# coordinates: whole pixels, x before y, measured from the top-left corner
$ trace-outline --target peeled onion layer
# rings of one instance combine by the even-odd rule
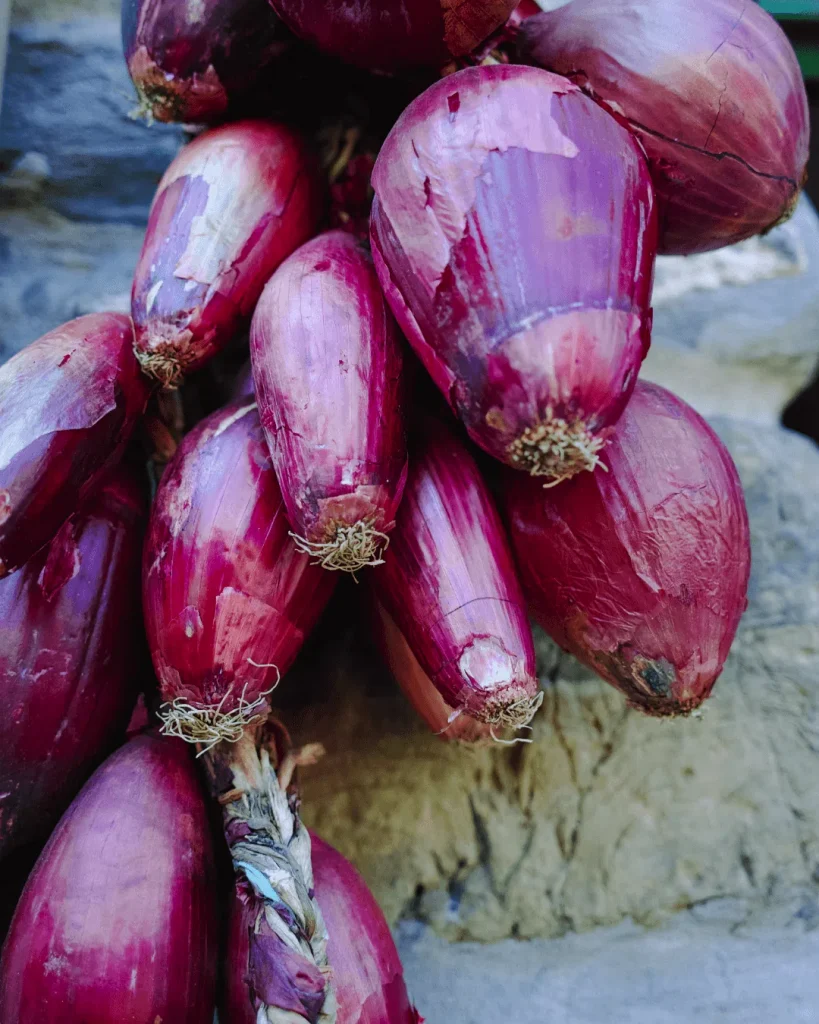
[[[741,0],[575,0],[566,6],[525,20],[517,40],[522,59],[569,77],[601,103],[621,115],[640,140],[648,156],[660,208],[660,252],[686,254],[717,249],[765,231],[790,215],[806,175],[809,140],[808,104],[802,74],[792,46],[774,18],[758,4]]]
[[[380,603],[374,600],[373,618],[376,640],[389,669],[414,709],[434,733],[446,741],[470,744],[479,744],[491,740],[491,726],[449,706],[422,668],[394,620]]]
[[[249,320],[267,279],[283,259],[311,236],[321,211],[321,191],[313,163],[302,141],[288,127],[260,120],[241,121],[205,132],[181,150],[161,180],[149,214],[149,221],[132,288],[132,312],[136,333],[136,353],[144,372],[167,387],[177,387],[184,375],[200,367],[227,344]]]
[[[319,5],[305,0],[271,0],[274,10],[297,36],[323,52],[365,69],[390,73],[416,68],[436,69],[455,58],[468,55],[488,36],[505,22],[515,7],[515,0],[407,0],[399,5],[389,0],[327,0]]]
[[[316,895],[329,932],[328,948],[337,1004],[335,1024],[421,1024],[421,1019],[409,1000],[399,957],[386,920],[367,886],[349,862],[338,852],[315,835],[311,835],[312,868]],[[286,957],[275,947],[271,948],[253,925],[256,909],[246,887],[240,887],[233,905],[229,933],[224,1002],[219,1015],[223,1024],[257,1024],[256,1006],[265,1001],[263,994],[267,990],[270,1003],[271,987],[281,993],[281,979],[286,969]],[[293,1012],[300,1015],[294,1019],[316,1020],[309,1016],[308,991],[293,991]]]
[[[496,728],[526,726],[542,701],[535,670],[533,641],[524,601],[504,531],[488,491],[470,454],[442,422],[430,418],[420,425],[411,452],[407,484],[383,567],[369,577],[374,593],[399,628],[419,664],[448,705]]]
[[[0,579],[19,568],[52,538],[103,478],[106,471],[118,461],[147,402],[149,390],[133,354],[133,330],[129,317],[111,313],[82,316],[44,335],[11,358],[0,369]]]
[[[21,571],[0,582],[0,690],[4,709],[0,721],[0,857],[24,843],[46,837],[94,768],[122,741],[136,699],[142,638],[139,586],[145,500],[130,470],[120,467],[61,529],[49,546],[31,559]]]
[[[253,399],[244,399],[210,415],[185,437],[163,475],[151,512],[143,569],[143,603],[148,640],[164,703],[165,728],[191,741],[209,744],[225,739],[239,740],[247,724],[266,718],[270,710],[269,695],[290,666],[330,596],[337,577],[309,564],[311,558],[299,552],[291,538],[281,495]]]
[[[624,693],[632,706],[657,717],[689,713],[709,696],[724,664],[744,609],[750,566],[749,526],[741,486],[731,456],[705,421],[683,401],[657,385],[640,381],[603,457],[609,471],[587,474],[549,491],[519,474],[508,474],[504,494],[512,541],[532,613],[545,630],[563,647]]]
[[[128,70],[138,94],[140,112],[150,119],[163,122],[208,123],[225,117],[232,101],[246,93],[258,79],[263,69],[285,51],[288,44],[279,22],[266,0],[206,0],[193,4],[180,0],[157,3],[153,0],[124,0],[122,7],[122,39]]]
[[[205,802],[188,748],[179,741],[147,733],[130,741],[97,770],[63,817],[38,860],[17,907],[0,964],[0,1019],[6,1024],[41,1024],[55,1020],[63,1024],[122,1024],[126,1021],[175,1024],[212,1024],[218,944],[213,850]]]
[[[396,325],[382,295],[369,255],[351,235],[333,230],[313,239],[290,256],[270,278],[254,315],[251,332],[251,356],[260,416],[297,546],[327,569],[354,572],[368,565],[379,565],[392,528],[406,478],[406,446],[401,408],[402,357]]]
[[[402,330],[476,443],[506,464],[557,481],[599,464],[599,452],[629,397],[650,341],[650,298],[656,242],[656,215],[647,164],[637,142],[621,124],[566,80],[534,68],[498,65],[465,69],[433,85],[407,108],[386,140],[375,165],[371,240],[378,277]]]

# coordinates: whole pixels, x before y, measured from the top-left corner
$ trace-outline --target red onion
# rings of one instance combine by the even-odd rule
[[[59,823],[29,879],[14,918],[0,965],[0,1019],[6,1024],[42,1024],[47,1020],[65,1024],[157,1024],[212,1024],[217,948],[213,854],[205,805],[187,748],[180,742],[147,734],[131,740],[96,772]]]
[[[169,387],[178,385],[183,375],[199,367],[229,342],[251,314],[267,279],[280,262],[311,236],[320,212],[320,190],[313,166],[301,141],[286,127],[262,121],[242,121],[206,132],[182,149],[163,176],[152,206],[145,240],[137,266],[132,291],[132,313],[136,329],[136,352],[144,371]]]
[[[419,663],[402,633],[391,616],[378,601],[374,601],[375,636],[386,663],[391,672],[415,710],[433,732],[445,740],[474,744],[489,740],[491,736],[491,726],[484,722],[479,722],[468,714],[457,711],[447,704]]]
[[[147,402],[148,388],[132,352],[133,332],[129,317],[108,313],[82,316],[45,335],[0,366],[0,578],[12,572],[48,543],[120,456]]]
[[[203,0],[194,4],[181,0],[122,0],[122,38],[128,69],[139,96],[141,112],[159,121],[208,122],[225,117],[231,102],[255,84],[265,66],[282,54],[288,45],[278,20],[265,0]]]
[[[430,419],[422,426],[412,454],[406,489],[383,569],[370,577],[378,599],[390,614],[423,669],[450,708],[461,710],[490,725],[526,726],[542,700],[535,671],[533,642],[525,605],[503,529],[487,489],[471,456],[442,423]]]
[[[28,841],[47,835],[94,768],[123,738],[136,697],[141,634],[139,580],[144,499],[131,473],[121,467],[62,528],[48,547],[32,558],[20,572],[0,582],[0,689],[4,710],[0,723],[0,856]]]
[[[271,0],[273,8],[297,36],[324,52],[366,69],[387,72],[394,72],[416,67],[440,67],[455,58],[467,55],[505,21],[515,6],[515,0],[408,0],[400,5],[390,0],[326,0],[323,4],[307,0]]]
[[[309,564],[309,556],[299,553],[289,536],[282,501],[254,403],[247,398],[211,415],[186,436],[163,475],[151,514],[143,571],[143,601],[148,638],[165,706],[162,713],[168,729],[190,740],[210,744],[222,739],[239,739],[247,723],[266,718],[270,708],[267,696],[289,667],[329,597],[336,578]]]
[[[501,65],[465,69],[435,84],[409,106],[388,137],[375,164],[371,235],[376,269],[398,323],[478,445],[510,465],[559,480],[599,464],[599,449],[628,399],[650,339],[650,299],[656,231],[651,184],[642,152],[628,131],[569,82],[533,68]]]
[[[297,546],[325,568],[353,572],[367,565],[379,565],[406,479],[406,452],[400,402],[402,358],[396,329],[368,255],[352,236],[335,230],[310,241],[285,261],[267,284],[252,320],[251,357],[261,420]]]
[[[712,250],[766,230],[791,214],[804,181],[809,139],[808,105],[800,68],[789,41],[774,20],[759,4],[742,0],[575,0],[563,8],[528,19],[520,30],[519,49],[528,61],[569,76],[604,105],[622,115],[640,140],[648,156],[660,206],[660,251],[683,254]]]
[[[334,849],[316,836],[311,836],[312,864],[316,894],[329,931],[329,955],[337,996],[337,1024],[422,1024],[422,1019],[409,1001],[400,961],[387,922],[367,886],[349,862]],[[266,944],[252,926],[256,916],[252,895],[240,884],[231,919],[224,1003],[219,1015],[223,1024],[256,1024],[257,990],[277,974],[275,956],[268,956]]]
[[[684,714],[696,708],[709,694],[723,666],[744,608],[750,566],[749,527],[740,483],[730,455],[704,420],[680,399],[656,385],[640,382],[605,453],[606,473],[587,474],[548,492],[518,474],[509,474],[506,497],[512,537],[526,592],[535,616],[556,641],[624,693],[632,705],[652,715]]]

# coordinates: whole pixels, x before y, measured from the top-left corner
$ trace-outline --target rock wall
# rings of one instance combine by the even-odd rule
[[[446,938],[487,940],[558,934],[616,922],[625,917],[652,924],[677,909],[728,899],[741,919],[773,905],[805,922],[819,917],[819,452],[809,441],[776,427],[780,409],[807,377],[819,351],[819,229],[813,209],[804,201],[790,225],[724,253],[658,265],[655,342],[644,375],[671,386],[713,419],[738,463],[746,489],[753,533],[754,563],[749,607],[728,666],[701,720],[656,722],[626,709],[621,697],[538,636],[545,699],[529,744],[474,752],[448,746],[425,732],[367,647],[351,584],[340,594],[307,654],[282,687],[284,711],[298,738],[324,741],[328,754],[320,766],[304,774],[304,811],[308,822],[357,862],[391,919],[420,918]],[[61,321],[91,310],[128,308],[130,281],[153,188],[182,138],[178,128],[146,127],[127,118],[133,102],[119,47],[118,21],[111,0],[28,0],[18,11],[11,37],[0,130],[0,361]],[[339,643],[338,619],[349,627]]]

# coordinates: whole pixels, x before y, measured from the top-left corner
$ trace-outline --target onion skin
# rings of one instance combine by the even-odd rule
[[[456,58],[468,55],[488,36],[505,22],[515,6],[515,0],[408,0],[400,5],[388,0],[332,0],[319,4],[306,0],[271,0],[274,10],[295,34],[321,51],[364,69],[392,73],[420,67],[437,68]]]
[[[232,101],[246,93],[257,81],[262,70],[285,51],[288,45],[278,21],[265,0],[208,0],[195,4],[174,0],[122,0],[122,39],[128,70],[139,96],[141,111],[160,122],[207,123],[224,118]]]
[[[132,739],[97,770],[62,819],[40,857],[17,908],[0,965],[0,1018],[6,1024],[35,1024],[58,1020],[63,1024],[107,1024],[171,1022],[175,1024],[212,1024],[217,950],[214,861],[206,809],[190,753],[182,742],[147,734]]]
[[[184,702],[204,714],[218,708],[221,715],[238,715],[240,726],[252,707],[255,717],[265,716],[270,707],[265,696],[288,669],[331,594],[336,577],[310,565],[308,556],[298,553],[288,531],[281,496],[254,402],[247,398],[209,416],[185,437],[164,473],[151,512],[143,566],[143,604],[147,635],[164,702]]]
[[[410,1002],[399,957],[386,920],[367,886],[349,862],[338,852],[315,835],[311,835],[313,870],[316,894],[329,931],[329,951],[338,1004],[336,1024],[422,1024],[422,1020]],[[255,973],[250,961],[252,902],[246,888],[239,886],[234,904],[230,924],[224,1001],[219,1014],[223,1024],[256,1024],[257,1018],[250,989]]]
[[[386,664],[416,712],[436,735],[445,741],[478,744],[491,740],[491,727],[486,723],[478,721],[467,714],[457,712],[446,703],[419,663],[394,620],[379,602],[374,601],[374,631],[376,640]]]
[[[491,725],[526,725],[540,702],[532,637],[524,600],[501,522],[471,455],[440,421],[430,419],[421,426],[411,457],[408,480],[384,567],[369,577],[376,597],[390,614],[419,663],[447,704]]]
[[[222,348],[246,325],[265,283],[280,262],[311,236],[321,211],[320,187],[312,161],[300,139],[284,126],[258,120],[246,120],[207,131],[181,150],[161,180],[149,214],[149,222],[132,287],[132,311],[136,332],[136,352],[144,371],[168,387],[178,386],[183,375],[197,369]]]
[[[251,357],[261,420],[293,531],[318,553],[324,545],[334,546],[342,529],[358,525],[382,536],[375,539],[374,563],[391,530],[406,478],[406,447],[401,406],[402,355],[396,325],[385,302],[368,253],[350,234],[332,230],[308,242],[281,265],[267,284],[252,320]],[[335,562],[331,552],[323,563],[329,568],[347,568]]]
[[[632,706],[654,716],[690,713],[706,699],[723,667],[746,602],[750,560],[749,526],[740,482],[730,455],[706,422],[679,398],[655,385],[640,381],[603,459],[610,471],[587,474],[549,491],[518,474],[509,474],[505,496],[511,535],[531,609],[543,628],[563,647],[624,693]]]
[[[21,571],[0,582],[0,688],[4,709],[0,725],[0,858],[24,843],[46,836],[93,770],[122,740],[137,696],[137,669],[142,639],[139,586],[145,500],[131,471],[119,467],[73,519],[67,522],[47,548],[31,559]]]
[[[790,42],[772,16],[756,3],[734,0],[575,0],[565,7],[526,19],[518,38],[520,55],[527,61],[571,77],[602,104],[620,112],[640,140],[648,156],[660,206],[660,252],[686,255],[716,249],[765,231],[790,215],[805,177],[809,140],[808,105],[802,75]]]
[[[19,568],[52,538],[120,457],[148,400],[149,389],[133,355],[133,331],[129,317],[108,313],[79,317],[43,336],[0,366],[0,579]]]
[[[650,341],[650,301],[656,233],[653,193],[644,156],[628,131],[568,81],[530,67],[499,65],[464,69],[433,85],[407,108],[386,140],[375,165],[371,240],[377,273],[399,325],[476,443],[506,464],[558,479],[597,464],[596,452],[626,404]],[[550,444],[570,439],[567,456],[556,456]]]

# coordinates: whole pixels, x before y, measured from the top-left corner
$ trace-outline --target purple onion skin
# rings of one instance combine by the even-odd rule
[[[366,885],[350,863],[331,846],[312,834],[312,860],[316,895],[330,935],[328,950],[338,1004],[337,1024],[422,1024],[422,1020],[409,1000],[399,956],[384,916]],[[254,910],[247,892],[243,890],[236,896],[231,917],[223,1004],[220,1010],[220,1024],[256,1024],[253,992],[275,981],[275,965],[268,963],[266,973],[259,972],[260,958],[251,959],[251,925]]]
[[[295,532],[313,543],[333,540],[337,526],[369,521],[382,534],[391,530],[406,478],[406,446],[401,405],[402,358],[397,328],[383,297],[369,254],[350,234],[331,230],[302,246],[280,266],[267,284],[252,321],[251,355],[260,415],[289,518]]]
[[[438,68],[455,58],[468,55],[488,36],[505,22],[515,7],[515,0],[410,0],[399,4],[386,0],[329,0],[319,4],[306,0],[271,0],[274,10],[295,34],[321,51],[363,68],[388,73],[423,67]]]
[[[373,627],[374,637],[389,670],[416,712],[433,732],[445,741],[472,744],[484,743],[491,740],[491,726],[464,713],[459,714],[447,704],[419,663],[394,620],[378,601],[373,600]]]
[[[0,689],[4,710],[0,725],[0,858],[19,845],[47,835],[95,767],[122,741],[137,694],[137,675],[142,637],[139,598],[140,567],[145,499],[130,470],[118,467],[75,517],[66,523],[48,547],[32,558],[20,572],[0,582]]]
[[[603,458],[609,472],[588,473],[548,491],[520,474],[508,474],[505,496],[507,518],[525,589],[534,616],[557,642],[625,694],[631,705],[655,716],[691,712],[708,697],[728,655],[746,600],[750,563],[749,525],[740,483],[730,455],[704,420],[681,400],[663,388],[640,381]]]
[[[790,214],[805,178],[809,141],[808,105],[802,75],[791,45],[776,21],[759,4],[738,0],[575,0],[568,6],[527,19],[519,32],[519,50],[525,60],[570,77],[602,104],[624,116],[648,155],[660,207],[660,252],[676,254],[710,251],[763,232]]]
[[[181,150],[162,178],[150,211],[149,222],[132,287],[132,311],[136,332],[136,350],[145,371],[170,387],[178,384],[183,374],[196,370],[221,349],[247,324],[265,283],[280,262],[311,236],[321,211],[321,191],[313,163],[302,142],[287,127],[263,121],[248,119],[208,131]]]
[[[186,436],[165,471],[152,508],[143,564],[143,607],[150,648],[164,701],[182,699],[199,708],[221,704],[225,714],[239,707],[241,698],[251,705],[272,688],[289,667],[332,593],[336,576],[310,564],[309,556],[298,553],[290,536],[281,496],[254,402],[247,398],[211,415]]]
[[[393,619],[422,668],[450,708],[464,710],[477,719],[494,723],[500,712],[522,700],[533,702],[538,692],[532,636],[524,600],[501,522],[487,489],[470,454],[440,421],[429,419],[422,426],[412,450],[407,484],[384,566],[370,576],[376,597]]]
[[[158,121],[204,123],[224,118],[232,101],[246,93],[256,82],[264,68],[284,52],[288,45],[278,20],[265,0],[205,0],[194,5],[180,0],[122,0],[122,37],[127,66],[144,110]]]
[[[0,579],[19,568],[52,538],[121,455],[148,400],[149,388],[133,355],[133,330],[128,316],[108,313],[82,316],[44,335],[0,366]]]
[[[156,1024],[212,1024],[217,953],[215,871],[208,817],[191,754],[183,741],[145,734],[130,741],[99,768],[64,815],[40,857],[18,905],[0,965],[0,1018],[6,1024],[39,1024],[47,1020],[68,1024]]]
[[[555,418],[583,422],[591,436],[603,435],[624,409],[650,341],[650,301],[657,230],[653,193],[644,157],[628,131],[569,82],[534,68],[501,65],[464,69],[435,84],[409,106],[386,139],[375,166],[371,240],[377,273],[398,323],[477,445],[518,469],[513,445],[525,432]]]

